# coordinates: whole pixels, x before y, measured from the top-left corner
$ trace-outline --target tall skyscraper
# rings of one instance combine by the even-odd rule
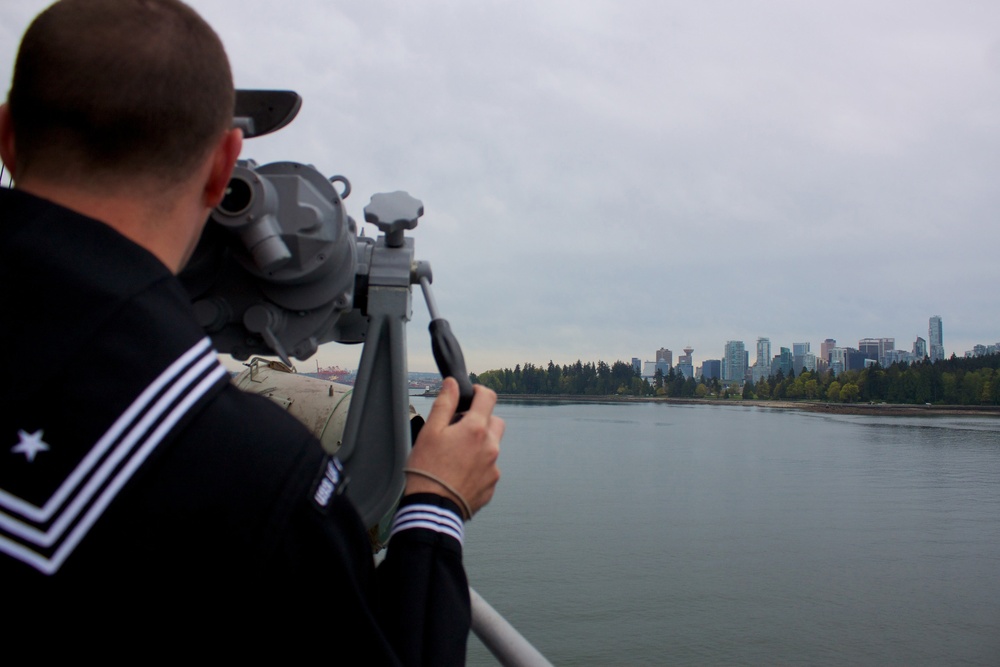
[[[666,361],[668,366],[672,366],[672,351],[666,348],[660,348],[656,352],[655,361],[662,361],[660,360]]]
[[[763,378],[767,378],[770,374],[771,356],[771,345],[769,337],[758,337],[756,345],[756,359],[752,369],[752,374],[751,379],[755,384]]]
[[[797,375],[801,373],[805,364],[805,355],[810,352],[810,343],[806,342],[804,343],[793,343],[793,369]]]
[[[942,318],[936,315],[929,318],[929,342],[930,352],[929,357],[931,362],[933,362],[945,359],[945,353],[943,343],[943,331]]]
[[[913,345],[913,354],[917,361],[922,361],[928,354],[928,352],[926,340],[918,336]]]
[[[742,382],[746,373],[746,363],[747,355],[743,341],[727,341],[725,348],[725,353],[722,363],[722,381]]]
[[[756,364],[762,367],[769,366],[771,361],[771,343],[769,337],[759,337],[757,340],[757,349]]]

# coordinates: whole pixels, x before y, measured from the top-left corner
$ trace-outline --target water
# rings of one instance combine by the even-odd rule
[[[467,527],[466,565],[472,585],[556,664],[787,665],[1000,665],[1000,418],[884,418],[820,415],[797,411],[735,406],[684,406],[660,404],[503,404],[496,410],[508,423],[501,459],[503,478],[495,500]],[[477,640],[470,639],[469,664],[496,664]],[[413,399],[419,410],[426,413],[430,401]]]

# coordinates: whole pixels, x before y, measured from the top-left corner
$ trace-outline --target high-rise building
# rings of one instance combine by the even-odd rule
[[[677,372],[684,376],[686,379],[694,377],[693,354],[694,348],[689,346],[684,348],[684,354],[678,357]]]
[[[918,336],[914,342],[912,352],[915,359],[919,361],[924,359],[928,354],[928,350],[926,340]]]
[[[746,372],[746,368],[747,352],[743,341],[727,341],[725,348],[725,353],[722,363],[722,380],[732,382],[743,382]]]
[[[786,347],[780,347],[780,353],[773,358],[771,368],[772,374],[777,374],[779,370],[786,379],[793,370],[793,356],[791,350]]]
[[[897,350],[887,350],[883,363],[887,368],[893,364],[910,364],[916,359],[912,353],[901,349]]]
[[[878,359],[878,339],[874,338],[865,338],[859,340],[859,351],[863,353],[867,359],[876,360]]]
[[[888,352],[894,350],[894,338],[864,338],[859,341],[859,350],[864,354],[867,359],[878,362],[881,366],[886,367],[887,365]]]
[[[793,355],[793,369],[797,375],[801,373],[805,364],[805,355],[810,352],[810,343],[806,342],[804,343],[793,343],[792,351]]]
[[[835,347],[829,350],[829,359],[830,369],[835,377],[847,369],[847,349]]]
[[[821,345],[821,353],[820,357],[822,361],[830,363],[830,351],[836,347],[836,339],[827,338]]]
[[[632,357],[632,363],[633,369],[635,374],[640,374],[642,369],[642,360],[636,357]]]
[[[864,368],[866,360],[865,353],[851,348],[845,348],[846,364],[846,370],[860,370]]]
[[[767,378],[770,374],[771,356],[771,346],[770,339],[766,337],[758,337],[756,345],[756,358],[751,370],[751,381],[755,384],[763,378]]]
[[[936,315],[929,318],[929,357],[931,362],[933,362],[945,359],[945,353],[943,343],[943,331],[942,318]]]
[[[701,367],[702,377],[706,379],[717,379],[721,377],[721,367],[722,363],[721,360],[716,360],[710,359],[704,361]]]
[[[817,370],[817,360],[815,354],[808,352],[803,355],[802,366],[803,370],[813,372]]]
[[[666,348],[660,348],[656,352],[655,361],[662,361],[660,360],[666,361],[668,366],[672,366],[672,351]]]
[[[759,337],[757,340],[757,349],[756,364],[762,367],[770,365],[771,357],[771,343],[769,337]]]

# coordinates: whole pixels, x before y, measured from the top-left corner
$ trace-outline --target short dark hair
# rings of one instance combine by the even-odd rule
[[[194,10],[177,0],[60,0],[34,19],[21,41],[8,101],[15,141],[18,177],[23,178],[34,169],[48,177],[95,181],[126,176],[151,176],[174,183],[183,181],[230,125],[235,102],[231,70],[220,38]]]

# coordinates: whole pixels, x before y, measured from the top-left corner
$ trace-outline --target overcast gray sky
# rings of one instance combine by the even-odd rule
[[[192,3],[220,33],[233,64],[237,87],[296,89],[305,99],[299,119],[278,134],[245,143],[244,155],[263,163],[282,159],[311,163],[327,174],[345,174],[355,187],[346,205],[357,219],[372,193],[403,189],[424,201],[426,213],[415,233],[418,256],[433,263],[438,304],[459,337],[472,372],[513,364],[651,358],[656,348],[694,346],[695,363],[722,356],[725,341],[769,336],[775,349],[808,340],[816,351],[828,336],[853,347],[861,337],[895,336],[897,348],[909,349],[917,334],[927,339],[928,317],[942,315],[947,354],[1000,340],[1000,186],[1000,2],[847,2],[505,1],[226,2],[206,0]],[[20,34],[45,2],[24,1],[0,6],[0,65],[7,84]],[[409,348],[411,370],[432,370],[423,300],[415,297]],[[320,350],[319,363],[354,366],[357,349],[329,344]]]

